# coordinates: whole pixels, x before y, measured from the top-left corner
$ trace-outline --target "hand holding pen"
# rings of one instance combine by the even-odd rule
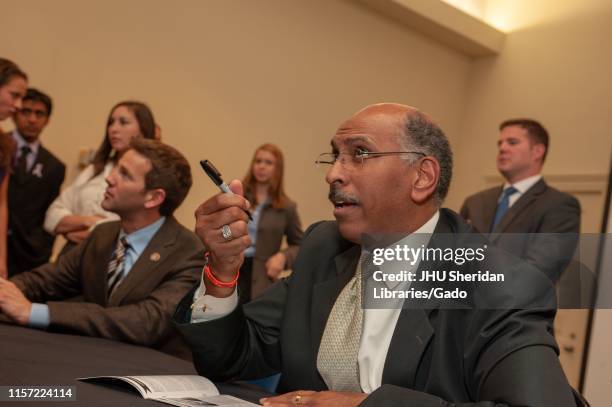
[[[242,192],[242,185],[240,181],[233,181],[229,186],[224,183],[218,171],[209,162],[202,160],[201,165],[211,179],[223,192],[212,197],[199,206],[195,213],[196,221],[196,232],[203,242],[209,255],[210,267],[214,279],[204,278],[207,294],[219,297],[225,297],[231,295],[235,288],[232,284],[236,279],[244,258],[244,252],[251,244],[248,234],[247,224],[250,217],[248,210],[249,204],[247,200],[241,196]],[[222,282],[221,286],[210,281]]]
[[[222,192],[233,195],[233,193],[228,186],[223,180],[220,173],[212,163],[208,160],[201,160],[200,163],[203,169],[210,178],[219,188]],[[244,209],[245,212],[248,216],[249,220],[253,220],[251,213],[248,210]]]

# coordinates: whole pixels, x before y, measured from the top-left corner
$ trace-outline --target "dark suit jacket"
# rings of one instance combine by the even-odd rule
[[[274,282],[266,275],[265,265],[266,261],[273,255],[279,251],[284,236],[287,236],[287,241],[288,247],[284,252],[287,258],[286,268],[291,268],[294,261],[297,255],[303,235],[301,224],[297,211],[296,204],[292,202],[288,202],[285,208],[277,209],[268,204],[262,210],[258,225],[257,234],[256,249],[253,261],[251,299],[258,296]]]
[[[32,302],[47,302],[50,313],[50,331],[79,334],[106,338],[155,348],[185,358],[189,357],[187,349],[179,344],[178,335],[171,323],[171,314],[177,303],[199,279],[203,265],[203,245],[195,234],[181,225],[172,217],[168,217],[111,297],[107,299],[107,271],[108,263],[115,248],[120,228],[119,222],[109,222],[98,225],[88,239],[60,259],[57,264],[47,264],[31,271],[17,275],[11,279]],[[79,302],[64,301],[76,296],[83,297]]]
[[[55,237],[44,230],[43,225],[47,208],[59,194],[65,175],[65,165],[41,145],[36,159],[29,173],[25,175],[13,173],[9,179],[8,200],[9,219],[8,256],[8,266],[9,276],[37,267],[49,261]]]
[[[381,386],[364,401],[364,406],[496,406],[517,405],[549,407],[574,405],[572,393],[558,361],[556,343],[550,332],[555,308],[493,309],[450,309],[433,307],[426,309],[402,309],[388,350]],[[174,319],[193,352],[196,367],[200,374],[217,380],[257,378],[281,372],[280,392],[304,389],[325,390],[326,386],[317,370],[316,361],[321,338],[329,315],[337,296],[354,273],[361,248],[341,238],[336,222],[324,222],[312,226],[307,231],[290,278],[275,284],[258,299],[235,310],[226,317],[202,323],[188,324],[193,293],[189,293],[177,308]],[[457,215],[447,210],[441,210],[441,216],[435,233],[465,233],[471,231]],[[528,300],[534,295],[530,290],[522,290],[521,295]],[[530,275],[549,281],[535,269]]]
[[[552,281],[557,282],[569,262],[575,250],[580,229],[580,205],[576,198],[549,186],[541,179],[522,195],[510,208],[490,236],[491,240],[499,247],[525,259],[545,273]],[[462,207],[460,213],[476,230],[486,234],[490,232],[502,186],[482,191],[467,198]]]

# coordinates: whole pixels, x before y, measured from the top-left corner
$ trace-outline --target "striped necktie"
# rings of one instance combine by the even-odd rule
[[[110,261],[108,266],[107,277],[108,297],[110,297],[113,291],[120,283],[124,276],[124,271],[125,255],[130,246],[125,237],[122,237],[118,240],[116,248]]]

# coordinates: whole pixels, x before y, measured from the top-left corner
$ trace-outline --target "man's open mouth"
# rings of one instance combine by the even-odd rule
[[[350,202],[340,201],[338,202],[333,202],[335,208],[343,208],[347,207],[356,206],[357,204],[358,203]]]
[[[355,197],[348,194],[338,189],[332,188],[331,187],[328,197],[330,201],[334,206],[335,209],[340,209],[353,207],[359,205],[359,200]]]

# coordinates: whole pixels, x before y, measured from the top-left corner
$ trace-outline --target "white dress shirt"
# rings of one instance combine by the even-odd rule
[[[542,174],[538,174],[524,179],[513,184],[505,183],[502,190],[502,193],[498,199],[498,204],[503,196],[503,191],[512,186],[517,189],[518,192],[516,192],[509,197],[509,208],[525,193],[542,178]]]
[[[402,307],[404,300],[400,299],[393,305],[389,299],[388,309],[364,309],[362,334],[358,358],[360,377],[360,383],[362,391],[369,394],[381,386],[384,367],[388,350]],[[423,243],[426,247],[439,219],[439,212],[436,212],[423,226],[414,232],[417,242],[412,239],[413,235],[409,235],[390,247],[405,244],[409,247],[420,247]],[[386,282],[389,289],[401,291],[409,288],[409,282]],[[419,263],[411,265],[403,263],[402,268],[407,271],[417,271]],[[384,265],[382,271],[384,272]]]
[[[404,300],[398,300],[397,304],[387,309],[364,309],[362,334],[358,356],[361,389],[366,393],[370,393],[381,386],[384,367],[388,350]],[[213,320],[228,315],[238,306],[238,297],[236,291],[230,296],[226,298],[217,298],[205,294],[205,287],[202,280],[194,295],[194,302],[192,306],[191,322],[200,322]],[[439,212],[437,212],[413,234],[420,234],[418,244],[410,241],[412,235],[407,236],[391,246],[406,244],[413,247],[418,247],[422,244],[428,245],[430,236],[434,231],[439,219]],[[408,288],[409,283],[389,283],[388,287],[392,289],[404,290]],[[416,263],[407,269],[416,270],[420,264]],[[404,285],[401,287],[396,287],[400,284]]]
[[[33,165],[36,160],[40,146],[40,142],[36,141],[32,143],[28,143],[19,132],[15,129],[12,134],[13,139],[16,143],[16,147],[17,161],[21,157],[22,151],[22,147],[27,146],[29,147],[31,151],[26,158],[26,169],[28,173],[31,170]]]

